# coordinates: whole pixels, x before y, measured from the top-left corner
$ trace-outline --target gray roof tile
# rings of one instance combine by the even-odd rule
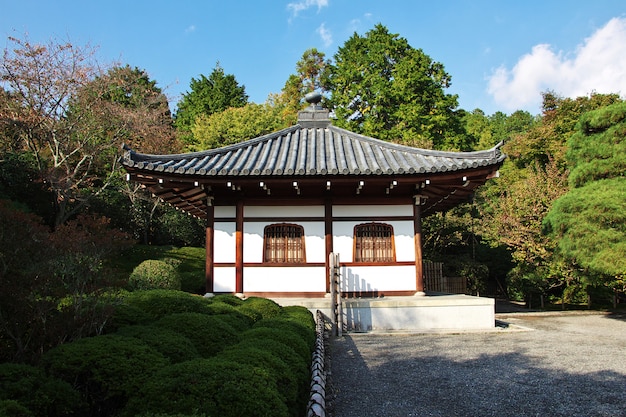
[[[127,148],[122,162],[126,167],[159,172],[217,177],[311,176],[344,175],[396,175],[418,173],[439,173],[502,163],[505,157],[500,150],[500,144],[489,150],[473,152],[449,152],[421,149],[391,143],[368,137],[327,124],[323,127],[305,127],[298,125],[264,136],[221,148],[191,153],[171,155],[151,155],[137,153]]]

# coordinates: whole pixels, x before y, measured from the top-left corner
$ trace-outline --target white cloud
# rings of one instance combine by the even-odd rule
[[[324,7],[328,6],[328,0],[302,0],[297,2],[288,3],[287,8],[289,10],[292,12],[292,16],[295,17],[301,12],[306,10],[312,7],[317,7],[318,12]]]
[[[195,32],[196,28],[196,26],[195,25],[191,25],[185,29],[185,33],[188,33]]]
[[[496,103],[508,110],[523,109],[537,111],[541,106],[541,93],[550,89],[563,97],[575,97],[588,95],[593,92],[602,93],[626,93],[626,18],[613,18],[606,25],[595,32],[571,53],[555,52],[547,43],[534,46],[529,54],[522,56],[511,70],[503,66],[494,71],[489,78],[488,93],[493,96]]]
[[[322,23],[317,29],[316,31],[320,36],[325,47],[329,47],[333,42],[332,33],[326,28],[324,23]]]

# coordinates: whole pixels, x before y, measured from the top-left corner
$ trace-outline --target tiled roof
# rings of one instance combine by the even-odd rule
[[[343,175],[378,176],[424,173],[438,173],[489,166],[501,163],[505,157],[500,150],[500,144],[488,150],[473,152],[449,152],[420,149],[391,143],[357,134],[328,124],[314,124],[307,128],[307,123],[302,123],[286,129],[226,147],[198,152],[173,155],[157,155],[139,154],[127,148],[122,163],[127,167],[147,171],[210,177],[250,177],[339,176]]]

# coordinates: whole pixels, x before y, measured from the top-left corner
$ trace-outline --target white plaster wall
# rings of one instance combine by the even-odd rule
[[[333,217],[378,216],[413,216],[413,205],[337,205],[333,207]]]
[[[365,291],[381,292],[388,291],[416,291],[416,271],[414,265],[399,265],[397,266],[343,266],[341,269],[341,285],[342,291],[354,291],[358,292]]]
[[[326,292],[325,266],[320,267],[246,267],[244,273],[244,292]]]
[[[214,292],[227,292],[236,293],[236,282],[235,267],[214,267]]]
[[[234,263],[236,260],[236,249],[235,226],[235,222],[216,222],[214,225],[214,262],[219,263]]]
[[[325,262],[324,222],[304,222],[300,221],[296,223],[304,227],[305,239],[306,262]],[[263,234],[265,226],[274,223],[248,222],[244,222],[244,263],[261,263],[263,260]]]
[[[244,206],[244,217],[275,217],[279,218],[300,217],[324,217],[324,206]]]
[[[216,217],[220,217],[235,218],[236,214],[236,207],[234,206],[216,206],[214,209],[214,216]]]

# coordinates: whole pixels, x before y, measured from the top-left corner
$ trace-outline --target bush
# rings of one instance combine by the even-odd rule
[[[134,325],[147,324],[153,321],[155,318],[139,307],[134,305],[130,305],[125,302],[123,302],[114,307],[114,311],[110,319],[105,328],[105,332],[108,333],[117,331],[121,327]]]
[[[267,371],[277,387],[282,399],[288,407],[291,416],[296,417],[304,415],[303,402],[299,395],[298,379],[292,370],[288,367],[286,363],[274,353],[269,351],[250,346],[237,345],[220,353],[216,358],[224,360],[261,368]]]
[[[130,397],[135,395],[139,388],[159,369],[169,364],[168,360],[157,351],[138,339],[113,334],[82,339],[62,345],[46,353],[42,359],[43,366],[50,374],[71,384],[79,391],[89,407],[89,416],[108,416],[116,414],[125,404]]]
[[[11,400],[0,400],[0,417],[33,417],[33,415],[27,408],[22,405],[17,401]]]
[[[28,415],[45,417],[81,415],[85,411],[78,392],[73,389],[71,385],[66,382],[48,376],[40,369],[26,364],[4,363],[0,365],[0,400],[7,401],[11,400],[27,410],[29,414],[23,414],[15,404],[5,403],[5,415],[13,416],[22,415]],[[4,414],[0,410],[0,416]]]
[[[236,307],[241,305],[244,304],[244,300],[243,300],[235,295],[231,294],[218,294],[210,299],[214,302],[219,302],[231,305]]]
[[[209,314],[219,316],[222,320],[226,322],[239,332],[242,332],[250,329],[254,322],[249,316],[244,314],[231,305],[220,302],[213,302],[208,306]]]
[[[281,317],[279,318],[263,319],[254,324],[254,328],[262,328],[273,329],[285,333],[290,333],[302,340],[309,349],[307,357],[310,357],[315,343],[316,335],[315,331],[308,328],[296,321],[294,321]]]
[[[142,341],[153,348],[165,357],[169,359],[171,363],[177,363],[201,357],[191,341],[186,337],[177,332],[162,327],[154,326],[137,325],[135,326],[128,326],[120,329],[117,333],[118,335],[136,338]]]
[[[286,324],[282,328],[256,327],[245,332],[241,337],[247,340],[255,340],[262,339],[271,340],[275,343],[280,343],[290,347],[292,349],[300,356],[305,363],[309,363],[311,359],[312,347],[307,344],[300,335]]]
[[[144,291],[135,291],[127,295],[123,300],[125,304],[139,308],[149,314],[152,318],[157,319],[169,314],[187,312],[210,313],[208,306],[210,305],[210,300],[200,296],[180,291],[168,290],[148,290]]]
[[[253,337],[247,338],[244,333],[241,342],[231,348],[236,350],[241,349],[259,349],[270,353],[281,360],[289,368],[291,373],[297,384],[298,390],[297,398],[302,401],[297,408],[305,405],[308,399],[310,376],[310,358],[307,362],[291,348],[287,345],[282,343],[278,343],[270,338],[265,338]]]
[[[251,309],[256,311],[261,314],[262,318],[272,318],[276,317],[281,314],[282,309],[280,305],[273,301],[265,298],[255,297],[250,297],[245,300],[243,304],[247,309]]]
[[[137,266],[130,275],[129,280],[129,285],[131,289],[138,290],[162,289],[181,290],[181,279],[176,269],[172,264],[162,260],[146,260]]]
[[[261,368],[215,358],[209,359],[198,359],[169,366],[156,373],[140,390],[135,398],[129,402],[123,413],[124,416],[149,415],[149,413],[187,414],[204,413],[211,416],[230,417],[261,417],[288,417],[289,413],[268,371]]]
[[[189,312],[187,313],[178,313],[165,316],[160,319],[155,325],[166,328],[179,333],[187,337],[192,343],[203,358],[208,358],[215,355],[228,346],[235,344],[239,341],[239,334],[235,329],[219,316],[215,316],[198,313]]]

